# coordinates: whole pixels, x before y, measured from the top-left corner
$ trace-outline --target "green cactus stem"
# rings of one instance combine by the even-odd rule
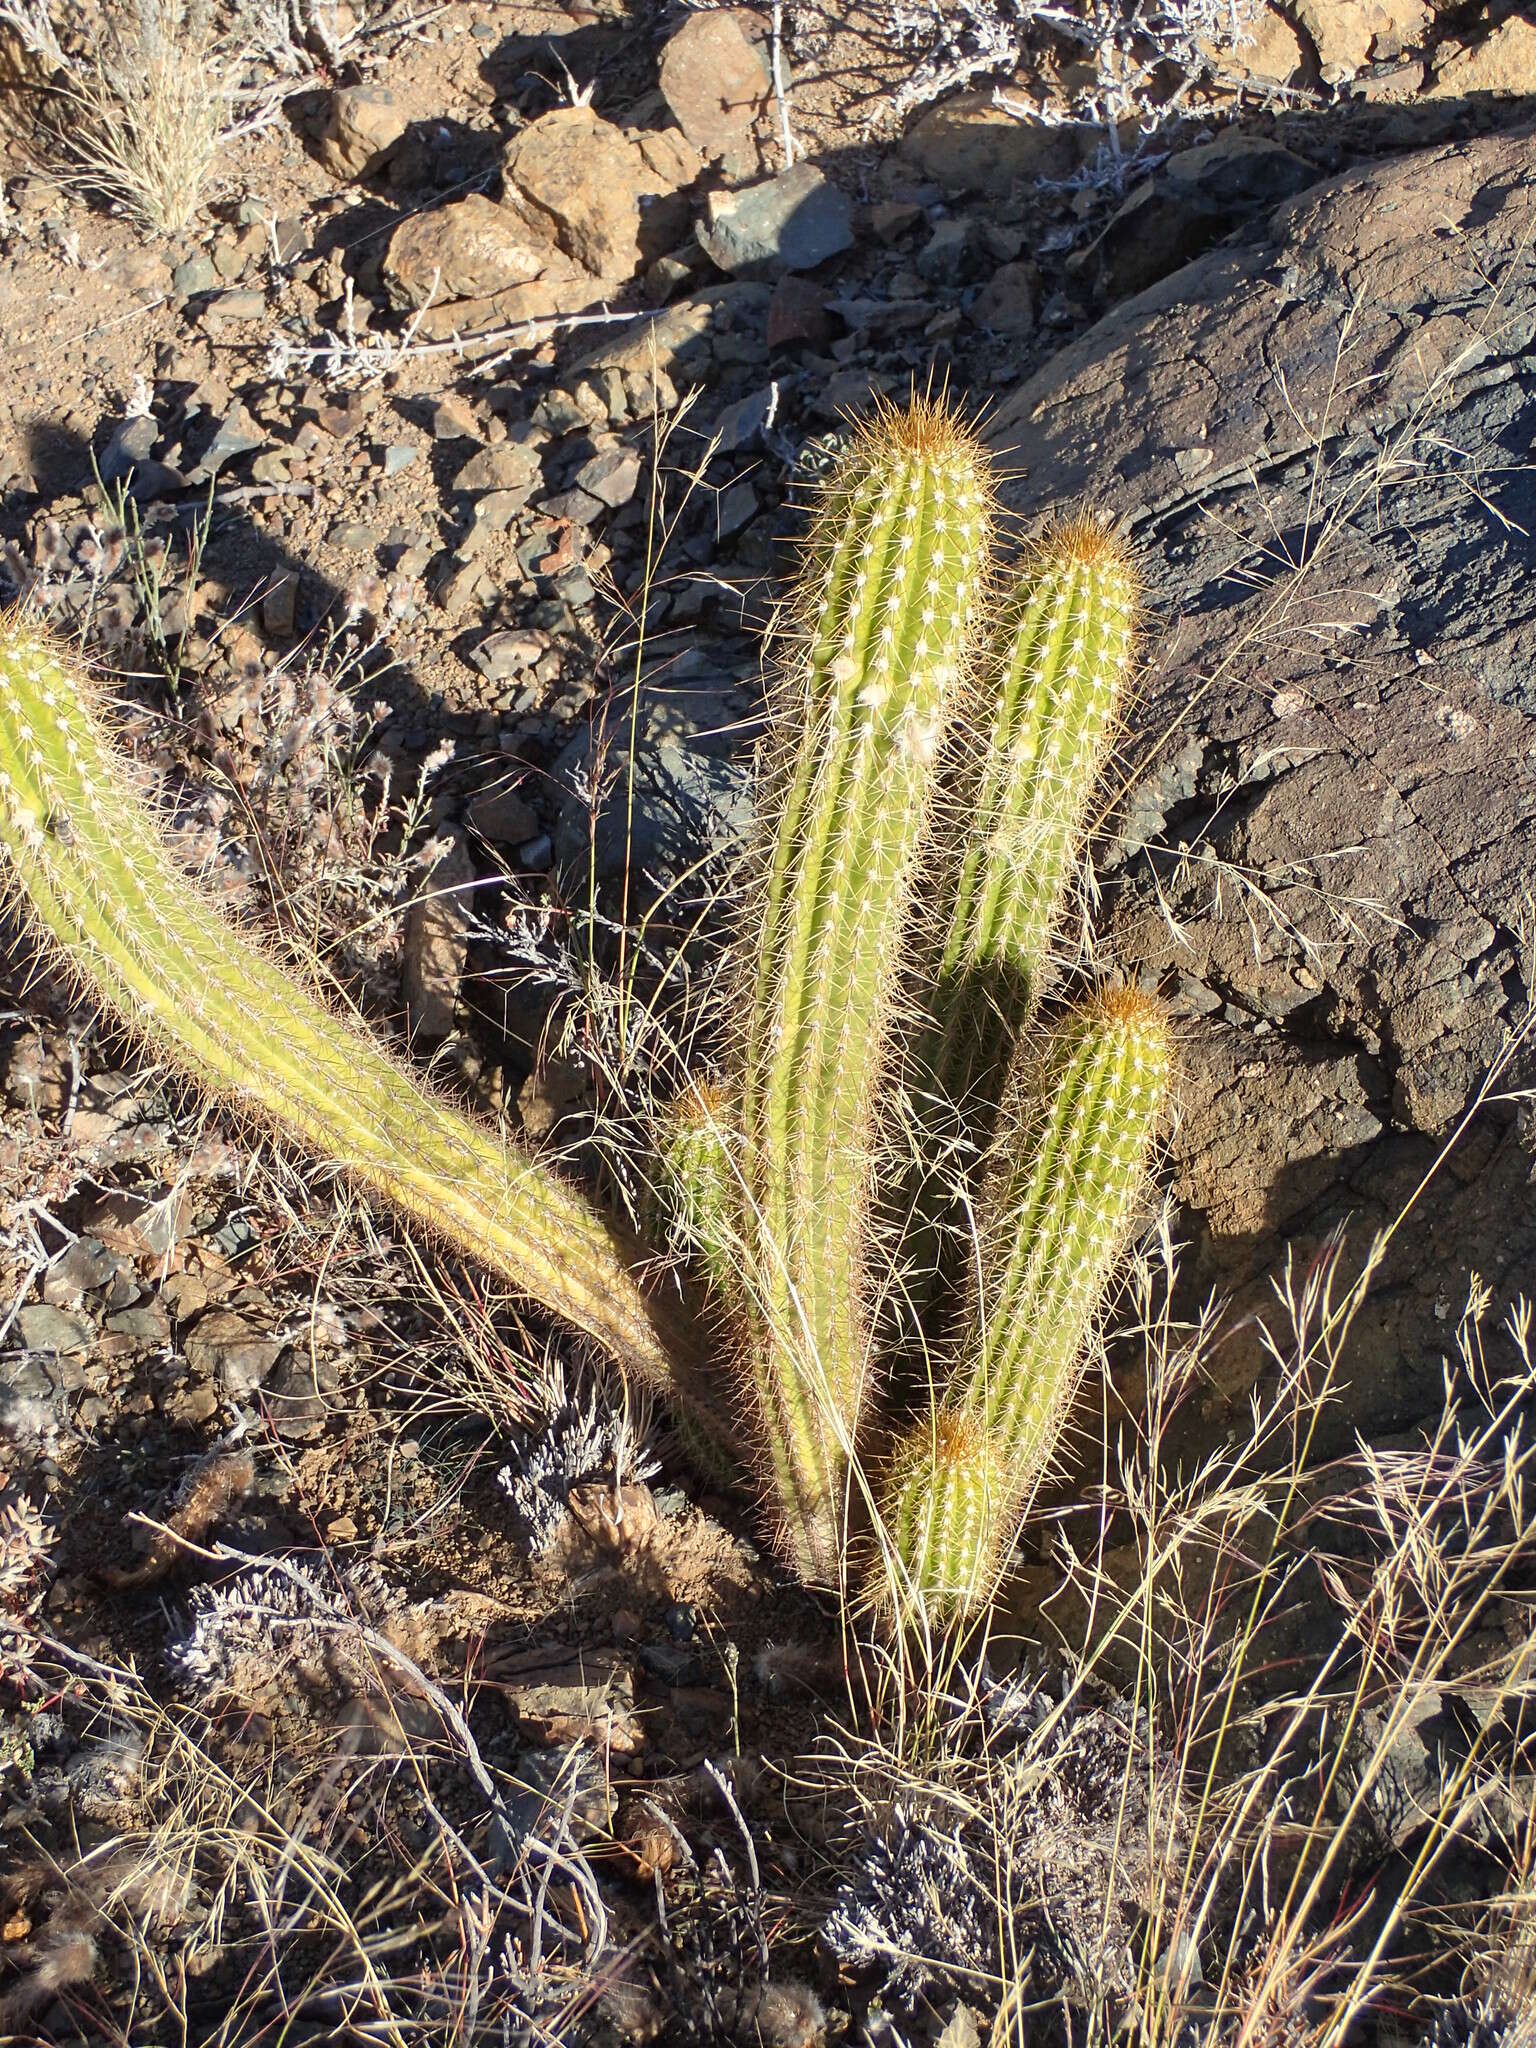
[[[694,1079],[657,1122],[655,1153],[665,1231],[697,1262],[720,1305],[738,1318],[743,1312],[741,1266],[743,1247],[739,1165],[735,1158],[735,1102],[729,1090],[707,1079]]]
[[[964,849],[936,974],[934,1078],[949,1101],[964,1104],[998,1044],[1006,1057],[1037,1001],[1064,890],[1080,851],[1084,820],[1113,730],[1132,645],[1137,587],[1129,557],[1112,532],[1090,518],[1048,529],[1002,610],[997,629],[991,724],[979,755],[974,786],[962,799]]]
[[[1080,853],[1085,816],[1115,725],[1132,646],[1137,585],[1128,554],[1108,528],[1086,516],[1046,530],[998,614],[984,675],[990,694],[981,733],[957,727],[951,776],[958,799],[956,817],[940,815],[937,826],[960,851],[957,859],[937,845],[934,864],[951,875],[947,921],[929,958],[928,1023],[910,1047],[904,1070],[909,1102],[919,1125],[918,1162],[901,1199],[906,1250],[901,1321],[926,1324],[957,1263],[954,1244],[944,1246],[944,1220],[964,1228],[954,1190],[967,1165],[989,1142],[1007,1061],[1039,998],[1062,899]]]
[[[357,1024],[334,1010],[218,912],[193,879],[177,867],[86,698],[81,670],[67,653],[14,618],[0,623],[0,840],[27,907],[79,978],[152,1045],[212,1090],[246,1107],[493,1271],[587,1335],[654,1388],[695,1404],[712,1430],[728,1430],[730,1407],[709,1391],[704,1338],[681,1307],[642,1285],[642,1257],[625,1232],[555,1173],[428,1093]]]
[[[1039,1064],[1031,1057],[1012,1092],[978,1202],[978,1276],[970,1305],[941,1377],[936,1420],[923,1419],[908,1431],[893,1461],[882,1510],[913,1592],[932,1606],[963,1605],[989,1591],[999,1554],[1045,1470],[1077,1385],[1087,1337],[1123,1239],[1144,1191],[1147,1163],[1169,1089],[1170,1051],[1166,1017],[1155,1000],[1125,991],[1105,993],[1067,1017],[1052,1035]]]
[[[868,1240],[877,1089],[898,991],[906,915],[947,723],[966,679],[992,521],[988,480],[978,443],[944,407],[920,403],[901,413],[884,409],[860,435],[829,489],[813,534],[802,647],[777,706],[784,753],[766,815],[762,905],[747,939],[754,957],[740,1083],[745,1211],[752,1227],[753,1379],[788,1552],[807,1577],[832,1577],[840,1554],[846,1462],[858,1435],[870,1370]]]

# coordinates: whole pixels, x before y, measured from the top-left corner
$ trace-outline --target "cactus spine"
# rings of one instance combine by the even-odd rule
[[[965,1604],[988,1586],[999,1551],[1045,1468],[1076,1384],[1088,1332],[1145,1183],[1147,1162],[1166,1098],[1171,1061],[1166,1022],[1160,1006],[1135,992],[1110,992],[1071,1012],[1052,1034],[1038,1065],[1026,1054],[978,1201],[978,1279],[942,1378],[937,1414],[910,1426],[893,1460],[881,1512],[913,1591],[930,1608]]]
[[[929,812],[940,745],[966,670],[990,523],[989,493],[978,446],[941,406],[917,405],[904,414],[883,409],[857,439],[827,495],[811,545],[817,564],[802,652],[785,686],[779,721],[786,742],[776,815],[767,816],[762,925],[749,936],[755,954],[740,1082],[745,1220],[751,1235],[752,1379],[791,1556],[809,1577],[835,1578],[840,1553],[845,1468],[858,1434],[870,1375],[868,1237],[877,1084],[886,1053],[913,870]]]
[[[680,1372],[703,1388],[697,1337],[679,1312],[641,1287],[636,1250],[624,1233],[548,1167],[520,1153],[415,1084],[360,1025],[339,1016],[221,916],[171,860],[151,815],[129,788],[66,656],[14,619],[0,626],[0,839],[37,920],[61,947],[83,983],[104,997],[152,1043],[212,1089],[256,1108],[272,1122],[565,1318],[653,1385],[675,1394]],[[712,1400],[705,1410],[719,1427],[724,1411]]]

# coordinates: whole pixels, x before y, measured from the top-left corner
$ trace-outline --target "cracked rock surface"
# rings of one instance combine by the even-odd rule
[[[1009,508],[1030,524],[1093,493],[1135,533],[1149,594],[1147,668],[1120,755],[1125,789],[1103,824],[1100,965],[1173,990],[1186,1017],[1180,1114],[1170,1149],[1190,1304],[1214,1289],[1232,1298],[1208,1419],[1228,1421],[1265,1365],[1250,1313],[1263,1313],[1285,1244],[1301,1268],[1329,1231],[1348,1220],[1356,1259],[1430,1171],[1526,1013],[1536,866],[1536,592],[1528,575],[1536,486],[1523,460],[1536,432],[1536,276],[1527,260],[1529,132],[1350,172],[1279,206],[1251,244],[1211,252],[1114,311],[1005,400],[989,432],[1010,471]],[[1503,1299],[1536,1271],[1536,1132],[1528,1105],[1488,1101],[1397,1232],[1353,1338],[1347,1424],[1378,1436],[1404,1430],[1434,1404],[1461,1276],[1477,1272]],[[1530,1084],[1529,1042],[1494,1092]]]

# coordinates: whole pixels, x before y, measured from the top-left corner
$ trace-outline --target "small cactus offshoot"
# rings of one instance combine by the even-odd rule
[[[1040,1029],[1031,1025],[1129,662],[1136,584],[1123,548],[1091,521],[1048,532],[1010,588],[992,561],[992,489],[980,443],[946,406],[878,409],[836,470],[810,531],[792,654],[779,683],[759,796],[758,886],[740,935],[733,1030],[719,1082],[693,1081],[656,1124],[651,1179],[667,1210],[652,1249],[535,1154],[515,1149],[432,1094],[361,1025],[218,912],[178,869],[93,707],[80,663],[15,617],[0,624],[0,840],[20,895],[79,981],[190,1073],[498,1273],[667,1399],[713,1477],[744,1468],[764,1493],[783,1555],[808,1581],[841,1584],[857,1561],[876,1558],[885,1611],[943,1620],[988,1597],[1017,1523],[1052,1456],[1115,1258],[1135,1217],[1169,1081],[1168,1029],[1149,997],[1101,993]],[[975,1230],[964,1263],[945,1253],[962,1212]],[[890,1315],[893,1273],[918,1314]],[[914,1395],[913,1332],[921,1331],[925,1370]],[[903,1118],[916,1159],[894,1165]]]

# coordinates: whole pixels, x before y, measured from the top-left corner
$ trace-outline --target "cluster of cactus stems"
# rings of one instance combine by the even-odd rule
[[[808,544],[793,652],[778,683],[735,986],[736,1032],[719,1077],[692,1083],[656,1130],[656,1174],[689,1257],[690,1284],[564,1176],[430,1094],[363,1026],[210,904],[172,859],[92,703],[79,663],[16,618],[0,627],[0,834],[23,900],[84,985],[213,1091],[248,1107],[582,1332],[671,1401],[703,1462],[757,1474],[787,1559],[812,1583],[846,1583],[849,1558],[865,1558],[894,1609],[939,1619],[983,1601],[1058,1438],[1103,1293],[1141,1197],[1170,1075],[1167,1024],[1151,998],[1101,991],[1041,1029],[1033,1018],[1131,652],[1135,584],[1122,549],[1092,521],[1049,533],[1007,588],[993,559],[991,484],[978,442],[943,405],[884,409],[860,431],[824,495]]]

